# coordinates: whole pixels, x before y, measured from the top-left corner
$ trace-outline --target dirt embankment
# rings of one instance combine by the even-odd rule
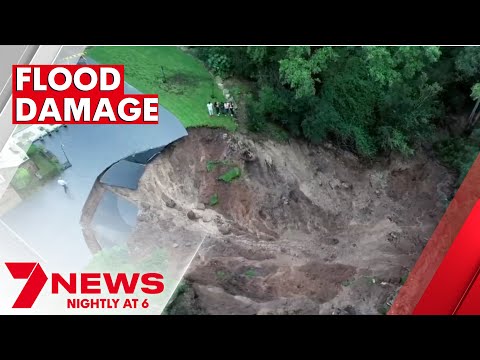
[[[385,311],[401,284],[403,278],[415,262],[443,213],[452,190],[453,178],[446,169],[422,156],[409,161],[398,159],[365,167],[354,155],[328,147],[313,146],[294,141],[289,144],[280,144],[269,141],[255,142],[240,134],[226,134],[221,130],[195,129],[189,131],[189,136],[168,149],[149,165],[137,191],[115,190],[138,204],[142,210],[132,243],[146,249],[168,240],[178,246],[191,246],[190,239],[206,238],[185,276],[190,286],[170,306],[169,313],[247,314],[340,314],[344,313],[373,314]],[[234,166],[238,166],[242,171],[241,177],[228,183],[216,179]],[[218,197],[218,205],[209,204],[215,193]],[[215,167],[211,161],[222,161]]]

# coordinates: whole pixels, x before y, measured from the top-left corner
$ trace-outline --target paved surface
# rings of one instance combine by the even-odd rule
[[[138,184],[145,171],[146,165],[128,161],[126,160],[122,160],[115,164],[104,174],[100,180],[101,183],[113,186],[126,188],[134,190],[138,189]]]
[[[55,271],[77,271],[87,264],[91,255],[84,241],[79,222],[83,206],[97,177],[108,167],[114,163],[137,152],[145,151],[152,148],[167,145],[180,138],[187,135],[185,128],[167,109],[160,108],[160,123],[156,125],[71,125],[46,138],[42,145],[53,153],[63,162],[67,160],[62,150],[63,143],[66,155],[72,166],[61,175],[68,182],[69,193],[65,194],[63,188],[57,184],[57,179],[52,180],[36,193],[5,214],[0,218],[44,257]],[[125,93],[139,92],[127,85]]]

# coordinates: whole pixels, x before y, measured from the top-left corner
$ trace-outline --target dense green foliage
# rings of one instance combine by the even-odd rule
[[[433,46],[418,47],[412,46],[388,47],[383,46],[367,47],[204,47],[196,49],[196,54],[212,71],[254,81],[256,85],[256,90],[248,103],[248,128],[253,131],[266,131],[270,122],[279,125],[293,136],[303,137],[317,144],[327,139],[364,157],[369,158],[392,152],[411,155],[419,145],[437,142],[435,147],[446,161],[460,171],[464,168],[468,168],[478,149],[473,129],[476,125],[474,116],[470,122],[472,129],[468,130],[469,124],[454,123],[450,115],[468,118],[480,93],[480,87],[474,87],[480,76],[480,47],[452,47],[444,48]],[[451,154],[460,147],[464,149],[458,154]],[[466,157],[464,151],[472,155]]]

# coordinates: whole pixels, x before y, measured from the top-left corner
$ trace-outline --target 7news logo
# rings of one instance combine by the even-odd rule
[[[140,285],[140,291],[145,294],[150,295],[154,295],[162,293],[164,289],[163,278],[162,274],[150,272],[142,274],[138,273],[134,273],[129,276],[125,273],[118,273],[113,277],[110,273],[70,273],[67,279],[58,273],[51,273],[51,294],[58,294],[61,286],[68,294],[100,294],[105,293],[105,289],[108,294],[119,294],[121,287],[124,294],[134,294],[137,290],[138,285]],[[13,305],[12,308],[23,309],[28,309],[32,307],[49,279],[47,275],[39,263],[35,262],[9,262],[5,264],[13,279],[26,280],[25,284]],[[136,308],[140,302],[142,308],[148,308],[148,302],[146,299],[142,301],[136,298],[126,299],[120,305],[120,299],[87,299],[84,298],[80,299],[67,299],[67,308]],[[102,289],[102,279],[105,287]]]

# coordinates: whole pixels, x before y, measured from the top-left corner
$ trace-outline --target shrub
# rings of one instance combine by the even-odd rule
[[[214,170],[219,166],[231,166],[232,164],[232,162],[228,160],[211,160],[207,161],[207,172],[210,172]]]
[[[218,163],[219,162],[209,160],[208,162],[207,160],[207,172],[211,172],[212,171],[217,167]]]
[[[27,151],[27,156],[32,157],[30,156],[34,155],[40,151],[40,148],[37,146],[33,144],[32,144],[28,150]]]
[[[224,174],[218,178],[218,179],[228,183],[232,182],[235,179],[241,176],[241,172],[240,168],[236,167],[234,167],[228,171]]]
[[[208,58],[206,62],[208,67],[215,75],[220,75],[218,76],[224,77],[230,74],[231,64],[229,59],[226,55],[220,54],[211,54]]]
[[[18,190],[20,190],[24,189],[31,183],[32,179],[32,177],[30,173],[27,169],[23,168],[19,168],[15,174],[12,180],[12,186]]]
[[[219,201],[218,194],[215,194],[211,196],[209,201],[209,205],[211,206],[215,206]]]
[[[205,47],[199,46],[201,47],[194,47],[192,50],[193,54],[199,59],[204,62],[207,62],[208,58],[212,55],[217,53],[218,52],[215,47]]]
[[[261,132],[265,130],[267,125],[266,117],[263,111],[263,108],[260,102],[252,100],[247,103],[248,121],[247,125],[248,129],[253,132]]]
[[[459,185],[462,181],[467,174],[480,151],[480,146],[478,141],[475,141],[479,134],[478,130],[471,135],[471,138],[462,138],[464,137],[451,138],[437,142],[434,147],[437,154],[443,163],[447,166],[457,171],[459,176],[458,183]]]

